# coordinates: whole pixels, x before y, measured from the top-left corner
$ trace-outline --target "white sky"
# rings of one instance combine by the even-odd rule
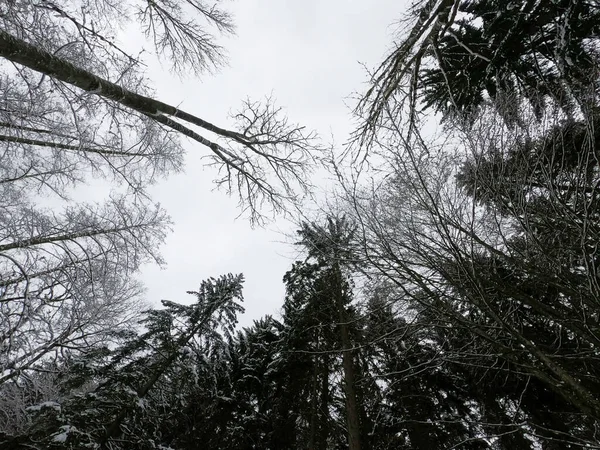
[[[328,141],[332,133],[338,147],[345,141],[351,128],[348,97],[354,92],[365,90],[366,74],[360,63],[372,68],[380,61],[390,46],[396,30],[394,23],[406,9],[407,0],[354,1],[312,0],[239,0],[224,3],[235,15],[238,35],[222,41],[229,54],[229,64],[218,73],[197,79],[180,80],[165,70],[150,74],[159,98],[221,126],[227,126],[227,112],[236,109],[247,96],[256,100],[272,92],[279,106],[285,107],[291,120],[316,130]],[[214,192],[212,183],[215,173],[209,168],[204,168],[200,156],[206,154],[202,147],[189,145],[185,173],[170,178],[152,189],[153,198],[164,206],[176,224],[161,252],[169,265],[163,270],[150,265],[143,270],[142,279],[148,289],[148,300],[154,303],[163,298],[183,303],[193,299],[184,292],[197,289],[202,279],[226,273],[244,273],[246,280],[244,292],[246,313],[240,321],[243,326],[266,314],[276,314],[282,305],[284,294],[282,279],[297,254],[286,236],[293,228],[282,220],[263,229],[251,229],[246,218],[235,219],[239,213],[236,199],[227,197],[223,192]]]

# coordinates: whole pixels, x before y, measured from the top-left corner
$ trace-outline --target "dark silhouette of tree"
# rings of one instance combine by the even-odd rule
[[[406,31],[393,50],[372,75],[371,86],[357,109],[365,116],[361,134],[370,141],[376,132],[378,124],[388,122],[386,109],[392,110],[394,116],[416,120],[419,110],[431,108],[447,117],[472,118],[486,102],[494,103],[508,125],[522,123],[521,111],[526,103],[540,119],[547,106],[558,106],[568,115],[588,110],[593,104],[596,92],[598,54],[596,48],[600,31],[600,8],[597,3],[580,0],[539,1],[525,0],[421,0],[412,6],[405,20]]]
[[[189,306],[163,301],[164,309],[149,310],[141,323],[146,330],[138,335],[134,331],[116,336],[122,343],[114,349],[99,346],[87,352],[64,361],[64,378],[61,383],[63,393],[57,400],[30,406],[29,410],[33,416],[29,429],[23,435],[7,438],[2,445],[16,446],[23,441],[29,442],[30,447],[51,449],[92,447],[104,449],[145,449],[166,447],[174,437],[160,431],[168,425],[176,425],[177,409],[189,403],[191,388],[199,382],[206,388],[216,378],[225,347],[225,340],[233,331],[237,320],[236,315],[243,310],[238,302],[242,300],[241,290],[242,276],[230,275],[204,281],[197,292],[191,292],[197,301]]]

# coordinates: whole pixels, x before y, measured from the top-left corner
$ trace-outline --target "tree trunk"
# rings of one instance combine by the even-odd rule
[[[235,140],[243,144],[248,142],[242,135],[232,131],[224,129],[166,103],[135,93],[89,72],[40,48],[34,46],[0,29],[0,56],[8,60],[22,65],[84,90],[114,101],[148,116],[157,118],[164,114],[179,118],[221,136]]]
[[[317,430],[318,424],[317,425],[318,409],[318,397],[317,393],[318,389],[318,356],[314,355],[313,362],[312,388],[311,408],[310,425],[310,433],[308,449],[313,450],[317,450],[316,443]],[[318,343],[317,348],[318,350]]]
[[[344,384],[346,403],[347,422],[349,443],[349,450],[360,450],[360,426],[359,413],[355,385],[355,375],[351,341],[349,334],[346,312],[344,307],[341,277],[341,270],[337,262],[334,267],[335,279],[334,292],[338,314],[342,348],[342,352],[344,379]]]

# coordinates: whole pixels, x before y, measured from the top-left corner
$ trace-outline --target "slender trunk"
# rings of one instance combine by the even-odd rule
[[[80,238],[88,237],[92,237],[103,235],[119,234],[125,232],[131,232],[131,230],[141,227],[143,225],[137,224],[133,224],[107,229],[92,229],[91,227],[82,231],[75,232],[61,235],[54,235],[33,237],[25,240],[12,242],[4,245],[0,245],[0,253],[16,249],[27,248],[40,245],[70,241],[76,240]]]
[[[100,77],[57,56],[18,38],[0,29],[0,56],[8,60],[22,65],[84,90],[114,101],[148,116],[157,117],[164,114],[179,118],[221,136],[233,139],[244,144],[248,141],[239,133],[224,129],[166,103],[135,93]]]
[[[311,450],[317,450],[316,443],[317,430],[318,408],[318,357],[316,354],[313,358],[313,370],[312,381],[311,406],[310,427],[309,444],[308,448]],[[317,348],[318,350],[318,343]]]
[[[368,439],[373,428],[373,424],[366,410],[365,394],[367,394],[364,389],[362,389],[356,386],[356,395],[360,420],[361,442],[363,448],[369,448],[370,439]],[[354,361],[356,362],[355,367],[355,380],[358,379],[362,380],[368,372],[368,364],[358,356]]]
[[[355,375],[352,348],[349,332],[346,313],[343,302],[343,297],[341,273],[340,267],[336,264],[334,267],[335,279],[334,292],[338,314],[342,348],[342,354],[344,378],[344,384],[346,404],[347,421],[349,444],[349,450],[360,450],[360,426],[359,413],[355,385]]]
[[[61,150],[73,151],[85,153],[93,153],[102,155],[106,155],[124,157],[142,157],[147,156],[142,152],[114,151],[107,148],[85,146],[83,145],[74,145],[57,142],[34,139],[16,136],[0,135],[0,142],[6,142],[51,148]]]
[[[319,407],[319,415],[320,419],[319,423],[318,444],[318,450],[327,450],[327,444],[329,432],[329,428],[328,424],[329,420],[329,359],[326,353],[324,355],[321,370],[321,387]]]

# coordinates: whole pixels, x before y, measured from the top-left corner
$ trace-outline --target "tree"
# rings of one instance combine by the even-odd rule
[[[165,428],[165,432],[176,437],[174,441],[179,449],[196,449],[199,442],[208,449],[296,448],[294,428],[295,422],[291,419],[295,405],[286,405],[282,408],[283,393],[286,388],[280,368],[282,324],[269,315],[240,331],[226,343],[224,363],[219,371],[214,372],[214,384],[199,383],[192,388],[185,400],[185,407],[175,415],[176,421]]]
[[[142,287],[134,278],[142,263],[164,263],[158,251],[171,224],[166,212],[151,200],[146,189],[161,178],[181,170],[184,152],[181,139],[189,139],[209,149],[208,162],[219,170],[217,184],[240,196],[240,205],[255,223],[262,220],[261,208],[266,202],[275,211],[283,211],[307,185],[304,176],[309,169],[309,152],[319,148],[315,135],[288,121],[270,100],[263,103],[248,100],[232,118],[235,126],[228,130],[153,98],[142,57],[119,46],[117,35],[126,26],[150,42],[153,53],[177,73],[191,72],[197,75],[223,63],[223,52],[213,33],[233,33],[233,18],[219,5],[199,0],[124,1],[37,1],[9,0],[0,5],[0,315],[0,363],[3,368],[0,384],[14,378],[54,353],[75,352],[110,337],[107,331],[130,326],[126,318],[141,300]],[[71,193],[85,184],[92,176],[107,181],[112,193],[105,203],[76,204]]]
[[[339,341],[342,354],[344,389],[346,408],[349,450],[359,450],[361,446],[361,434],[360,413],[356,389],[356,372],[350,332],[351,322],[351,316],[347,310],[351,297],[350,283],[348,269],[351,263],[351,252],[349,247],[352,237],[353,230],[349,223],[342,217],[328,217],[326,226],[322,226],[315,223],[304,223],[299,233],[301,239],[300,243],[307,249],[309,257],[316,261],[316,266],[322,274],[317,278],[314,286],[320,302],[326,307],[328,301],[332,305],[335,311],[339,333]]]
[[[47,404],[56,400],[60,395],[59,379],[61,370],[54,364],[40,365],[39,371],[30,370],[21,376],[4,383],[2,387],[0,401],[0,417],[2,417],[2,427],[0,434],[15,436],[24,434],[29,426],[29,415],[28,408],[34,405]]]
[[[345,439],[336,432],[338,418],[333,415],[335,385],[331,380],[339,368],[338,357],[339,339],[333,324],[337,322],[336,307],[325,285],[330,281],[323,273],[320,266],[312,261],[297,261],[284,276],[283,280],[286,286],[286,296],[283,307],[282,358],[282,369],[285,375],[283,383],[287,388],[283,393],[283,403],[294,407],[297,422],[295,447],[306,441],[310,449],[325,449]]]
[[[172,409],[174,405],[186,406],[194,385],[210,383],[219,365],[226,337],[232,333],[236,323],[236,315],[243,310],[238,302],[242,300],[241,290],[242,276],[229,275],[204,281],[197,292],[189,292],[197,298],[193,305],[182,305],[164,301],[164,309],[148,311],[142,322],[146,330],[138,335],[132,332],[121,336],[121,344],[115,349],[97,346],[85,353],[62,361],[66,368],[62,386],[65,391],[58,401],[34,405],[28,409],[36,416],[24,436],[9,438],[6,445],[27,439],[33,448],[163,448],[180,439],[175,430],[169,430],[168,425],[179,425],[172,419],[179,414]]]
[[[370,286],[371,292],[365,311],[365,346],[371,360],[371,374],[381,387],[374,430],[375,440],[373,448],[454,448],[482,449],[491,448],[486,442],[494,440],[495,430],[486,430],[481,426],[483,410],[478,393],[473,388],[475,383],[456,366],[449,364],[445,358],[453,349],[449,347],[448,342],[435,326],[409,304],[404,309],[398,306],[404,301],[395,297],[400,294],[385,281],[379,280]],[[516,448],[510,446],[499,448]]]
[[[370,140],[380,124],[387,121],[386,108],[393,110],[396,117],[405,116],[411,121],[417,120],[418,110],[432,108],[446,117],[472,118],[484,104],[490,101],[496,105],[504,120],[510,124],[521,124],[520,112],[527,103],[540,119],[547,106],[557,106],[567,114],[586,113],[597,95],[596,87],[598,56],[596,48],[600,31],[598,24],[600,9],[597,3],[580,0],[565,0],[546,2],[523,0],[502,1],[492,0],[422,0],[413,5],[404,21],[407,31],[393,50],[372,75],[371,86],[361,101],[358,110],[365,115],[361,133]]]
[[[600,415],[596,372],[597,322],[594,312],[597,304],[596,233],[597,140],[598,3],[570,0],[552,2],[475,0],[417,2],[411,13],[407,36],[373,75],[371,87],[356,109],[364,121],[357,133],[358,142],[381,158],[380,172],[366,189],[358,186],[354,177],[349,184],[338,164],[336,168],[361,238],[363,266],[372,277],[384,276],[426,321],[424,325],[434,332],[445,363],[476,387],[468,392],[483,410],[480,430],[485,433],[495,432],[497,445],[544,446],[551,448],[574,448],[599,445],[593,431]],[[424,126],[428,109],[443,114],[444,136],[434,136]],[[499,379],[505,380],[499,389],[481,389]]]
[[[590,122],[568,122],[538,133],[536,124],[526,132],[507,128],[490,110],[471,125],[468,132],[446,140],[442,148],[431,144],[415,132],[410,140],[398,129],[389,129],[376,140],[389,164],[388,176],[371,191],[348,190],[348,200],[361,237],[363,265],[374,276],[383,276],[394,284],[404,299],[426,314],[431,325],[443,338],[445,359],[469,369],[476,383],[487,387],[496,376],[513,388],[483,393],[482,402],[503,425],[513,427],[509,434],[567,446],[597,445],[593,425],[598,419],[595,342],[595,254],[592,248],[596,231],[594,151],[597,140]],[[488,406],[500,402],[500,410]],[[524,419],[517,428],[516,416]]]
[[[519,305],[518,326],[520,333],[542,351],[552,355],[552,363],[546,363],[556,381],[548,381],[578,392],[561,394],[580,410],[593,417],[597,417],[597,398],[593,393],[597,391],[594,373],[598,371],[594,357],[598,334],[595,312],[598,297],[595,243],[598,231],[597,195],[594,187],[598,181],[595,156],[599,136],[594,126],[598,119],[588,122],[569,122],[555,126],[541,138],[524,140],[499,151],[488,151],[474,155],[476,162],[469,161],[457,178],[466,191],[487,208],[494,209],[512,224],[512,232],[507,235],[504,253],[478,256],[478,263],[489,267],[481,281],[490,294],[508,299],[512,305]]]
[[[232,418],[236,426],[228,428],[240,435],[237,439],[226,438],[225,442],[232,448],[278,448],[282,449],[295,448],[295,441],[293,404],[286,404],[286,388],[285,375],[282,371],[282,338],[283,324],[269,316],[254,322],[253,326],[238,333],[231,350],[233,365],[231,380],[233,385],[233,391],[238,394],[232,399],[239,411]]]
[[[163,102],[153,99],[145,82],[142,62],[119,47],[113,37],[120,25],[137,25],[153,45],[157,55],[167,61],[174,70],[199,72],[221,62],[222,50],[202,24],[223,32],[232,32],[233,26],[229,13],[198,0],[149,2],[132,0],[117,5],[107,1],[85,3],[80,9],[70,1],[33,3],[11,0],[2,12],[2,28],[0,32],[0,54],[8,63],[4,68],[6,108],[2,141],[17,148],[31,149],[34,153],[46,150],[98,155],[110,158],[117,175],[122,175],[118,169],[127,163],[126,174],[136,166],[129,161],[144,162],[159,175],[175,163],[182,153],[178,137],[184,136],[208,148],[211,152],[210,161],[224,174],[216,183],[239,193],[242,204],[249,209],[252,218],[258,219],[258,206],[266,200],[277,210],[294,196],[294,187],[303,187],[308,153],[314,147],[314,134],[304,132],[302,127],[290,124],[270,102],[263,105],[249,100],[235,117],[237,130],[227,130]],[[193,125],[224,140],[223,145],[201,135],[191,128]],[[134,180],[125,179],[135,189],[141,189]],[[139,135],[130,137],[130,128]],[[51,111],[46,107],[28,105],[50,105]]]
[[[41,210],[28,203],[5,205],[0,221],[4,244],[0,245],[0,268],[2,275],[0,298],[0,323],[2,327],[0,353],[3,369],[0,384],[19,375],[41,359],[63,351],[75,351],[106,339],[116,327],[126,326],[129,316],[139,303],[143,290],[133,275],[143,263],[161,260],[156,248],[163,241],[169,221],[163,210],[143,205],[128,205],[123,198],[114,198],[105,205],[84,205],[68,207],[59,215],[47,210]]]

